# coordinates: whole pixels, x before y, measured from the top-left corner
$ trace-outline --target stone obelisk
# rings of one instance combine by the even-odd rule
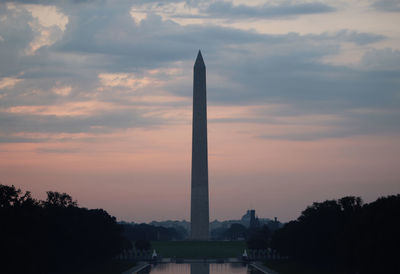
[[[207,115],[206,92],[206,68],[200,51],[199,50],[194,66],[193,93],[193,113],[192,136],[192,159],[191,182],[191,240],[209,240],[209,207],[208,184],[208,160],[207,137]]]

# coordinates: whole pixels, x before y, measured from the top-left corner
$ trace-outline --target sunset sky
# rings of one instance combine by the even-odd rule
[[[361,196],[366,203],[381,196],[400,193],[400,1],[396,0],[274,0],[270,1],[246,0],[164,0],[60,0],[0,1],[0,183],[31,191],[34,197],[44,199],[49,190],[69,193],[82,207],[103,208],[120,220],[143,222],[154,220],[189,219],[190,206],[191,128],[193,66],[197,53],[201,49],[207,69],[210,219],[238,219],[250,208],[255,208],[259,217],[278,218],[283,221],[294,219],[312,202],[352,195]]]

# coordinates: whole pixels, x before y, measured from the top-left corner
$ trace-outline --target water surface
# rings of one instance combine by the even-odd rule
[[[150,267],[138,273],[143,274],[148,274],[146,273],[155,274],[211,274],[227,274],[231,273],[240,274],[261,274],[261,272],[248,265],[240,263],[189,263],[178,264],[174,263],[168,263],[164,264],[159,264]]]

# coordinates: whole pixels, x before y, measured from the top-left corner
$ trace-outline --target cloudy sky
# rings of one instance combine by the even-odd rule
[[[44,198],[47,190],[66,192],[76,198],[81,206],[105,209],[120,220],[141,221],[189,218],[192,88],[193,65],[198,49],[202,50],[207,69],[210,207],[211,220],[238,218],[249,208],[255,208],[260,217],[277,217],[285,222],[295,218],[311,202],[351,195],[361,196],[368,203],[379,196],[400,193],[400,1],[396,0],[259,0],[164,0],[61,0],[1,1],[0,5],[0,183],[31,190],[36,198]]]

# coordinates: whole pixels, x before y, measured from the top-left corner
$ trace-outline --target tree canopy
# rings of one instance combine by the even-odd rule
[[[23,192],[13,186],[0,185],[0,233],[1,237],[0,248],[0,256],[2,261],[1,272],[6,274],[21,273],[71,273],[71,270],[93,263],[113,257],[129,244],[122,236],[122,227],[117,224],[115,217],[110,216],[107,212],[101,209],[93,209],[79,208],[76,203],[69,194],[48,191],[46,201],[39,201],[32,198],[30,192]]]
[[[314,203],[305,209],[297,220],[288,223],[282,228],[275,232],[272,239],[272,246],[279,251],[281,255],[285,255],[295,260],[335,270],[341,270],[351,273],[400,273],[400,267],[397,257],[400,240],[400,224],[399,220],[400,212],[400,195],[380,198],[374,202],[363,205],[361,198],[348,196],[338,200],[330,200],[319,203]]]

